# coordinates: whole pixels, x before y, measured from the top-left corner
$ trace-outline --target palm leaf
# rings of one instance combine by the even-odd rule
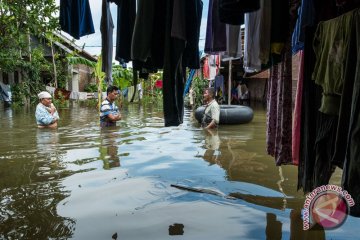
[[[81,57],[67,57],[68,63],[72,65],[82,64],[92,68],[96,68],[95,67],[97,63],[91,61]]]

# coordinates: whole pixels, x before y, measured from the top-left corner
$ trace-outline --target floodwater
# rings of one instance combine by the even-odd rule
[[[117,232],[117,239],[197,239],[231,240],[236,239],[356,239],[360,219],[349,217],[341,227],[333,230],[313,229],[309,231],[302,231],[301,211],[305,198],[302,192],[297,190],[297,168],[293,166],[276,167],[273,159],[265,153],[265,142],[266,114],[262,108],[256,108],[253,122],[248,124],[233,126],[220,126],[218,131],[210,133],[199,128],[190,111],[186,111],[184,124],[178,127],[163,127],[163,111],[155,106],[146,107],[136,104],[125,106],[123,110],[124,118],[117,127],[100,130],[98,123],[97,110],[74,103],[69,109],[59,109],[61,119],[58,130],[36,129],[33,109],[23,110],[0,109],[0,239],[110,239]],[[340,184],[341,172],[337,171],[331,181],[336,184]]]

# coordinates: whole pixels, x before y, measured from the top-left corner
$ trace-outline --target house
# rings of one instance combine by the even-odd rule
[[[85,86],[90,83],[95,83],[95,80],[92,76],[92,69],[87,66],[82,64],[74,65],[70,65],[66,63],[64,67],[67,71],[66,81],[65,86],[61,86],[67,90],[77,92],[84,91]],[[53,33],[55,41],[53,43],[54,54],[58,54],[60,60],[61,58],[65,59],[68,54],[73,54],[76,56],[82,57],[90,61],[96,62],[97,58],[84,50],[80,47],[76,45],[73,41],[69,39],[60,33]],[[50,46],[50,40],[45,37],[41,38],[31,36],[31,47],[35,48],[41,45],[44,50],[44,57],[50,62],[52,62],[52,55],[53,57],[52,49]],[[0,82],[6,85],[11,85],[20,83],[22,81],[20,71],[22,70],[18,70],[10,73],[0,72]],[[55,87],[54,79],[52,72],[41,72],[41,79],[44,84],[50,86]]]

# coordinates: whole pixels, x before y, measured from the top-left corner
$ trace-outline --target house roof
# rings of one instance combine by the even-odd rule
[[[259,72],[255,73],[250,73],[252,74],[246,73],[245,79],[246,78],[269,78],[270,74],[270,73],[269,69],[264,69],[266,70],[263,70]]]
[[[96,62],[97,61],[97,57],[92,55],[86,51],[82,48],[78,46],[71,40],[59,32],[55,32],[53,33],[59,40],[60,38],[60,41],[56,41],[53,43],[65,51],[69,53],[77,52],[75,53],[79,55],[79,56],[83,57],[88,60]]]

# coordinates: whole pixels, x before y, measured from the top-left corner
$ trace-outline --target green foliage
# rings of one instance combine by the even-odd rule
[[[204,89],[208,87],[208,81],[204,79],[197,77],[195,77],[192,82],[192,86],[194,97],[194,108],[196,108],[202,105],[203,103],[203,97]]]
[[[57,56],[56,58],[56,62],[57,80],[58,88],[60,88],[65,89],[66,87],[67,82],[69,78],[68,67],[66,63],[66,59],[59,59]]]
[[[29,56],[29,34],[39,36],[47,32],[51,32],[58,28],[58,17],[54,13],[58,12],[58,8],[53,0],[41,0],[43,1],[35,0],[2,0],[0,3],[0,69],[6,72],[12,72],[15,68],[19,66],[18,62],[23,60],[23,56]]]
[[[53,101],[54,105],[58,107],[59,108],[65,108],[69,106],[69,100],[66,100],[64,95],[59,91],[57,94],[57,99],[53,98]]]
[[[160,105],[162,104],[163,96],[162,89],[159,89],[155,87],[155,84],[157,80],[161,80],[163,76],[163,74],[162,72],[159,72],[155,73],[151,73],[147,81],[144,81],[144,87],[143,102],[146,104],[155,104]]]
[[[92,93],[97,92],[97,90],[98,88],[96,84],[88,84],[84,87],[84,91],[87,92]]]
[[[12,101],[18,105],[22,106],[26,104],[33,104],[38,102],[37,95],[38,92],[45,90],[44,86],[41,81],[41,71],[50,71],[51,65],[46,60],[43,55],[43,52],[41,48],[32,49],[31,55],[32,55],[32,62],[21,60],[17,61],[15,65],[17,69],[21,69],[20,73],[22,78],[22,82],[11,86],[12,96]]]
[[[121,89],[124,89],[132,85],[133,83],[133,76],[132,69],[126,69],[119,65],[114,65],[113,67],[113,71],[112,75],[113,79],[113,84]]]
[[[96,107],[98,104],[98,100],[96,99],[88,99],[84,101],[79,101],[80,106],[92,107]]]
[[[72,65],[82,64],[94,69],[95,70],[96,67],[97,63],[95,62],[93,62],[82,57],[80,57],[68,56],[67,59],[69,64]],[[95,75],[96,73],[94,70]]]
[[[29,47],[30,39],[30,34],[34,36],[40,36],[48,32],[52,32],[59,27],[57,14],[58,8],[53,0],[0,0],[0,70],[7,73],[13,72],[16,70],[21,70],[23,82],[15,86],[11,86],[14,105],[21,105],[37,102],[37,94],[43,87],[40,81],[41,72],[50,70],[49,65],[44,58],[42,49],[32,49]]]

